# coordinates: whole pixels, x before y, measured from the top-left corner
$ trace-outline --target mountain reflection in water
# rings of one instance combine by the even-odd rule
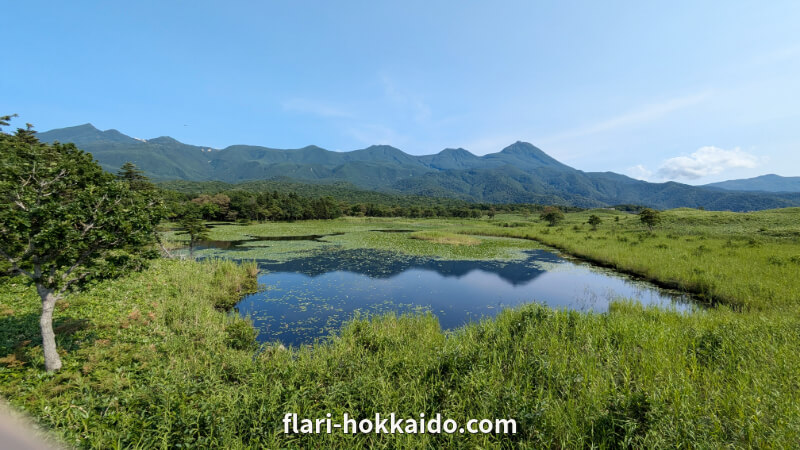
[[[525,251],[525,259],[509,261],[456,261],[408,256],[391,252],[364,249],[350,250],[332,250],[324,249],[309,256],[282,262],[260,261],[261,274],[258,280],[265,290],[245,297],[237,306],[240,314],[251,317],[260,333],[259,338],[262,342],[278,340],[287,345],[300,345],[330,334],[356,313],[406,312],[419,309],[430,310],[438,319],[443,329],[451,329],[481,318],[494,316],[504,308],[536,301],[553,307],[581,310],[606,311],[611,300],[623,298],[633,299],[643,303],[686,309],[688,298],[677,293],[665,291],[644,282],[633,280],[610,271],[572,262],[546,250]]]

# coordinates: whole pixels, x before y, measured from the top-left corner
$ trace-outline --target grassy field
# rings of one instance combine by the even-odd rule
[[[549,227],[535,219],[511,216],[462,221],[361,219],[213,228],[211,238],[346,233],[316,241],[266,241],[261,254],[307,252],[319,246],[371,246],[422,255],[441,253],[452,258],[514,257],[520,249],[538,246],[531,238],[581,257],[704,295],[719,306],[682,313],[619,302],[605,314],[557,311],[534,304],[502,312],[498,317],[445,333],[431,314],[354,319],[330,342],[289,351],[270,344],[255,352],[253,331],[244,320],[221,310],[252,287],[253,266],[210,260],[204,262],[159,260],[144,272],[101,284],[64,302],[55,316],[65,367],[55,375],[43,374],[37,335],[37,299],[29,288],[9,282],[0,289],[0,357],[0,394],[72,445],[99,448],[144,447],[345,448],[369,445],[385,448],[499,447],[548,448],[600,447],[707,448],[733,447],[792,448],[800,440],[799,263],[800,210],[795,209],[741,214],[678,210],[664,212],[664,223],[651,233],[632,215],[607,210],[570,214],[560,226]],[[288,411],[310,419],[346,413],[359,418],[394,412],[402,418],[439,413],[462,423],[471,418],[515,418],[519,426],[517,435],[392,435],[360,434],[284,435],[281,420]],[[405,229],[446,241],[413,239],[410,233],[377,233],[369,229]],[[590,213],[604,220],[595,232],[585,223]],[[467,246],[453,235],[477,240],[481,243]]]

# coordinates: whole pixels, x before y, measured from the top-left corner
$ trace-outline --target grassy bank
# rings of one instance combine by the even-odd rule
[[[472,325],[451,334],[442,333],[434,316],[386,316],[352,321],[332,343],[290,352],[270,345],[253,358],[252,337],[239,319],[213,307],[221,295],[246,285],[247,274],[227,264],[162,261],[144,273],[103,285],[75,298],[57,316],[66,367],[54,376],[42,374],[35,325],[35,300],[28,290],[18,289],[3,295],[2,350],[16,355],[17,363],[0,368],[2,395],[77,446],[104,448],[126,446],[326,447],[364,445],[420,447],[516,445],[570,447],[593,443],[673,446],[688,442],[704,448],[726,445],[787,446],[800,439],[800,392],[797,388],[800,358],[796,350],[798,320],[779,314],[746,315],[720,310],[683,314],[617,303],[607,315],[555,311],[534,305],[504,312],[496,319]],[[471,418],[516,418],[519,428],[518,435],[343,435],[299,436],[282,434],[281,418],[286,411],[317,419],[346,412],[359,418],[393,411],[403,418],[440,413],[461,422]]]
[[[639,276],[664,286],[693,292],[712,304],[721,303],[738,310],[753,310],[786,309],[797,312],[800,305],[800,208],[789,208],[780,210],[745,213],[710,212],[686,209],[663,211],[663,222],[651,232],[640,222],[638,216],[614,211],[598,210],[567,214],[564,222],[552,228],[540,222],[526,223],[522,226],[508,227],[501,220],[488,224],[475,223],[453,229],[462,233],[525,238],[558,248],[569,254],[627,273]],[[604,222],[594,231],[586,223],[590,214],[598,215]]]
[[[154,262],[150,269],[118,280],[101,283],[85,293],[71,296],[58,305],[54,323],[64,367],[55,375],[44,374],[38,325],[39,303],[35,291],[19,283],[7,283],[0,292],[0,355],[4,355],[0,364],[0,392],[12,404],[30,413],[39,423],[60,433],[68,444],[110,449],[117,442],[152,444],[159,442],[152,432],[139,435],[150,427],[169,420],[163,416],[152,416],[147,402],[159,397],[163,389],[170,391],[177,388],[176,379],[189,380],[196,375],[203,377],[211,371],[224,370],[224,360],[237,356],[248,359],[252,353],[254,332],[245,320],[221,311],[256,286],[251,265],[240,266],[228,261],[212,261],[200,263],[161,260]]]
[[[101,284],[69,299],[55,315],[65,366],[57,375],[43,374],[38,338],[36,293],[18,284],[0,288],[0,357],[0,394],[75,446],[102,448],[128,447],[345,448],[367,445],[388,448],[494,447],[561,448],[586,447],[730,447],[791,448],[800,440],[800,376],[798,283],[792,255],[799,254],[797,210],[736,214],[680,210],[665,212],[665,223],[649,234],[633,215],[602,211],[572,214],[557,228],[522,217],[499,217],[491,221],[380,221],[345,219],[325,223],[257,225],[259,231],[298,235],[347,230],[336,242],[309,245],[368,245],[372,240],[426,254],[441,246],[454,254],[475,251],[494,237],[478,237],[482,244],[462,245],[414,239],[407,233],[376,233],[368,230],[392,227],[438,236],[454,234],[528,237],[656,279],[695,289],[699,282],[723,306],[684,314],[618,302],[605,314],[558,311],[533,304],[500,313],[499,317],[444,334],[433,315],[387,316],[354,319],[330,342],[288,351],[273,344],[255,352],[253,334],[246,321],[221,310],[253,286],[246,268],[226,262],[157,261],[147,271]],[[280,421],[288,411],[313,419],[346,413],[359,418],[391,413],[410,418],[439,413],[454,420],[512,418],[518,421],[517,435],[391,435],[359,434],[285,435]],[[593,212],[604,219],[597,232],[584,223]],[[234,226],[211,230],[234,236]],[[513,240],[497,239],[499,249]]]

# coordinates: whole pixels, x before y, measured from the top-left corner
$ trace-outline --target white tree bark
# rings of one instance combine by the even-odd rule
[[[52,324],[53,313],[57,298],[53,291],[37,283],[37,289],[42,301],[42,311],[40,319],[40,325],[45,363],[45,367],[48,372],[58,371],[62,366],[62,363],[56,347],[55,335]]]

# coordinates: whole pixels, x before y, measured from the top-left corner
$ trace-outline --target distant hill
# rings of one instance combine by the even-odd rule
[[[707,187],[719,188],[727,190],[742,191],[782,192],[800,192],[800,177],[784,177],[773,174],[768,174],[752,178],[732,180],[708,184]]]
[[[583,172],[561,163],[530,143],[516,142],[496,153],[478,156],[464,149],[446,149],[435,155],[415,156],[388,145],[377,145],[349,152],[334,152],[315,146],[287,150],[256,146],[236,145],[221,149],[184,144],[170,137],[142,140],[129,137],[115,130],[102,131],[89,124],[53,130],[38,135],[43,142],[72,142],[95,157],[106,170],[115,171],[129,160],[155,180],[215,181],[233,183],[263,180],[318,184],[348,185],[361,190],[376,191],[389,195],[408,194],[423,197],[438,197],[480,202],[560,204],[587,207],[599,207],[620,204],[637,204],[660,208],[689,207],[738,211],[800,206],[800,194],[749,193],[729,191],[714,187],[698,187],[677,183],[649,183],[611,172]]]

